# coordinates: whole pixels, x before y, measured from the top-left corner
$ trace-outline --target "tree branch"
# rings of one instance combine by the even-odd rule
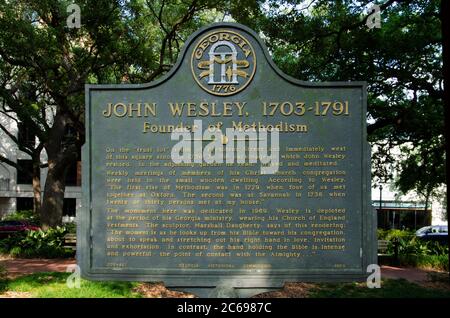
[[[9,159],[1,155],[0,156],[0,162],[2,162],[19,170],[21,170],[21,168],[16,162],[12,161]]]

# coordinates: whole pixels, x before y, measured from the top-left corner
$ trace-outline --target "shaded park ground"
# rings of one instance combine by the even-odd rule
[[[149,297],[153,298],[168,297],[194,297],[194,295],[170,290],[165,288],[162,283],[112,282],[94,282],[81,280],[81,288],[67,288],[66,281],[70,274],[66,272],[67,266],[75,264],[75,259],[22,259],[0,258],[0,265],[7,269],[7,279],[0,283],[0,297],[48,297],[52,298],[79,297]],[[318,284],[304,283],[286,283],[284,287],[278,291],[261,294],[254,296],[259,298],[274,297],[290,298],[321,297],[377,297],[395,298],[412,297],[450,297],[450,285],[448,281],[448,273],[411,268],[405,268],[386,266],[382,266],[382,287],[378,289],[368,289],[365,283],[322,283]]]

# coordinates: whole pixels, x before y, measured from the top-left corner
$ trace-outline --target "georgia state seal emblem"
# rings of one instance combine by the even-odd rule
[[[194,78],[201,88],[212,94],[222,96],[227,96],[235,94],[243,90],[250,83],[254,76],[256,69],[256,57],[255,52],[249,41],[241,34],[234,31],[221,29],[215,30],[207,34],[199,40],[194,48],[191,59],[191,67]]]

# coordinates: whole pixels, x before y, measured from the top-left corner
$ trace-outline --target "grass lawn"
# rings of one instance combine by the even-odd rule
[[[16,278],[5,282],[2,289],[0,282],[0,290],[3,289],[3,292],[10,291],[27,294],[32,297],[43,298],[109,298],[126,297],[128,298],[141,297],[141,294],[131,291],[139,284],[132,282],[97,282],[81,280],[81,288],[68,288],[66,284],[66,280],[71,273],[49,272],[51,273],[37,273]]]
[[[27,297],[48,298],[114,298],[118,297],[135,298],[146,297],[140,292],[146,288],[139,288],[143,284],[136,282],[97,282],[81,280],[81,288],[68,288],[65,282],[70,273],[49,272],[51,273],[38,273],[20,277],[2,282],[0,280],[0,294],[7,292],[13,293],[20,297],[25,294]],[[417,284],[401,279],[396,280],[392,279],[387,279],[382,281],[382,288],[378,289],[369,289],[362,283],[334,283],[308,284],[307,297],[314,298],[396,298],[435,298],[450,297],[450,289],[445,290],[433,288],[426,288]],[[164,293],[160,295],[156,293],[150,297],[165,297]],[[295,297],[296,295],[292,293],[281,297]]]
[[[403,279],[383,279],[380,289],[370,289],[366,287],[365,283],[351,283],[329,284],[319,284],[309,290],[309,297],[314,298],[450,298],[450,289],[445,290],[433,288],[427,288]]]

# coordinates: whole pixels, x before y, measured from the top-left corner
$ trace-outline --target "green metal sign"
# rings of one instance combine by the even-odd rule
[[[263,43],[253,31],[239,24],[221,23],[202,28],[188,39],[177,63],[167,75],[155,82],[137,85],[86,85],[86,143],[83,149],[83,179],[84,209],[78,216],[78,260],[83,276],[90,279],[164,281],[167,286],[216,286],[225,284],[235,287],[279,287],[286,281],[323,281],[364,279],[368,265],[376,262],[375,223],[370,200],[370,160],[366,132],[366,87],[364,82],[339,82],[313,83],[300,81],[283,74],[273,63]],[[231,148],[240,142],[241,148]]]

